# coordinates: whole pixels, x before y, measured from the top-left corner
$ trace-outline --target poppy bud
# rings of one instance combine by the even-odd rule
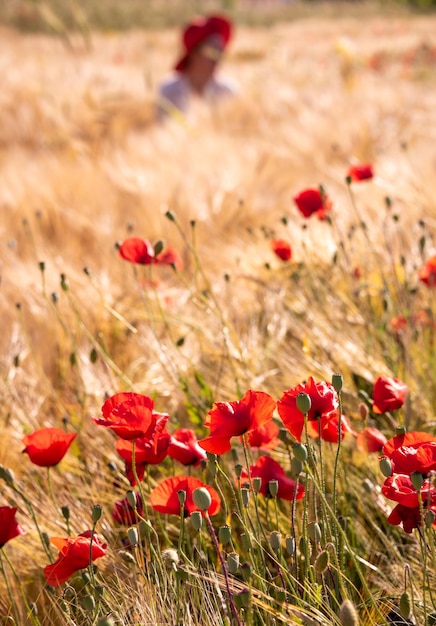
[[[379,462],[380,469],[382,473],[385,477],[389,477],[392,476],[393,472],[392,465],[390,459],[386,457],[382,457]]]
[[[411,607],[410,596],[407,590],[405,590],[402,594],[400,598],[399,604],[400,612],[401,616],[405,619],[408,619],[410,615],[411,611]]]
[[[118,556],[119,556],[127,563],[134,563],[136,562],[135,558],[132,554],[131,552],[125,550],[121,550],[118,552]]]
[[[296,542],[294,537],[288,536],[285,540],[286,551],[288,555],[289,556],[293,556],[295,553],[296,546]]]
[[[164,247],[164,244],[162,240],[159,240],[155,243],[154,248],[154,255],[157,256],[161,253]]]
[[[128,503],[133,510],[136,510],[137,508],[137,504],[136,497],[133,491],[132,490],[128,490],[126,494],[126,498],[128,502]]]
[[[279,485],[278,480],[270,480],[268,483],[268,491],[272,498],[276,498],[278,493],[279,487]]]
[[[235,474],[237,478],[240,478],[242,474],[243,468],[244,467],[240,464],[236,464],[234,470],[235,468]]]
[[[67,521],[70,519],[70,510],[68,506],[66,505],[61,507],[61,512],[66,522]]]
[[[296,405],[299,411],[305,414],[308,413],[311,407],[311,399],[309,395],[303,392],[302,392],[297,395],[296,400]]]
[[[339,614],[339,618],[342,626],[359,626],[359,622],[358,615],[356,609],[354,605],[349,599],[343,601],[340,607]]]
[[[436,517],[435,513],[432,510],[428,509],[425,514],[425,522],[426,528],[431,528],[433,525],[435,521]]]
[[[306,462],[308,455],[307,446],[301,443],[296,443],[292,448],[293,454],[295,458],[296,459],[302,463]]]
[[[312,522],[308,524],[307,528],[309,539],[310,539],[312,543],[318,544],[321,540],[321,530],[319,524],[315,522]]]
[[[398,426],[396,429],[396,434],[398,435],[402,435],[406,434],[406,430],[405,426]]]
[[[314,564],[315,570],[318,574],[323,574],[321,573],[325,572],[328,567],[329,563],[329,555],[327,551],[323,550],[317,557]]]
[[[90,595],[85,595],[80,601],[81,606],[86,610],[89,611],[94,611],[95,609],[95,602],[94,597]]]
[[[253,485],[253,489],[256,495],[257,494],[258,494],[260,490],[262,483],[262,478],[260,477],[254,477],[252,481]]]
[[[208,490],[202,486],[198,488],[194,489],[192,496],[193,496],[193,500],[195,504],[199,509],[203,511],[207,511],[210,507],[212,502],[211,496]]]
[[[277,531],[270,532],[269,541],[272,549],[276,552],[280,551],[281,543],[281,533]]]
[[[12,470],[4,468],[3,466],[0,466],[0,479],[4,480],[9,486],[13,486],[14,482],[14,474]]]
[[[231,529],[228,525],[224,525],[219,527],[218,534],[219,542],[224,546],[230,543],[231,539]]]
[[[332,376],[332,386],[338,394],[341,390],[343,386],[343,379],[342,375],[338,373],[334,373]]]
[[[411,481],[414,487],[417,491],[419,491],[423,485],[424,479],[421,473],[417,471],[414,471],[410,476]]]
[[[130,527],[127,532],[127,534],[129,542],[132,547],[136,547],[138,545],[139,541],[138,532],[136,527]]]
[[[103,510],[101,505],[97,504],[93,506],[92,513],[92,520],[95,525],[100,519],[103,513]]]
[[[362,420],[365,421],[368,417],[369,411],[368,406],[364,403],[363,402],[359,404],[359,414]]]
[[[200,531],[202,526],[202,516],[200,512],[199,511],[195,511],[191,513],[190,517],[190,521],[193,527],[196,531]]]
[[[243,548],[247,551],[249,551],[252,547],[252,539],[250,533],[242,533],[240,536],[241,541]]]
[[[248,507],[249,501],[250,490],[247,488],[242,488],[241,490],[241,494],[242,502],[244,507]]]
[[[169,210],[165,213],[165,217],[170,221],[175,222],[176,220],[176,218],[175,213]]]
[[[289,431],[285,428],[280,428],[279,430],[278,437],[282,442],[287,443],[289,442]]]
[[[236,573],[239,568],[239,554],[235,552],[234,552],[227,554],[227,566],[228,570],[232,575],[236,574]]]

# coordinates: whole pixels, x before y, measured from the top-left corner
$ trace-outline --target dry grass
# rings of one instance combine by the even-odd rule
[[[89,50],[78,35],[70,46],[42,35],[23,36],[11,30],[2,29],[0,116],[1,306],[0,366],[2,387],[0,462],[23,478],[29,471],[20,461],[22,433],[44,425],[59,425],[63,416],[93,438],[80,449],[92,476],[99,476],[113,456],[107,438],[88,423],[106,395],[129,388],[155,396],[158,409],[170,411],[174,423],[186,423],[185,398],[200,406],[201,390],[195,382],[195,370],[201,373],[217,400],[233,398],[239,389],[262,388],[275,396],[310,375],[329,378],[333,370],[344,373],[347,393],[355,397],[352,374],[371,382],[379,374],[404,375],[411,389],[413,406],[408,408],[412,426],[434,427],[435,400],[431,361],[419,361],[424,338],[410,344],[409,360],[400,361],[395,343],[385,332],[391,316],[433,306],[430,293],[417,283],[416,271],[433,250],[436,204],[431,182],[434,175],[436,131],[435,85],[436,17],[305,19],[260,30],[240,27],[222,70],[239,80],[240,96],[216,112],[199,111],[196,119],[156,126],[153,114],[155,90],[177,55],[176,31],[94,34]],[[187,286],[167,268],[153,272],[158,286],[149,288],[146,275],[119,259],[113,244],[131,234],[174,245],[184,256]],[[323,184],[334,203],[333,224],[302,221],[291,199],[303,187]],[[377,178],[355,188],[355,211],[343,179],[348,166],[353,160],[373,162]],[[268,242],[272,237],[288,238],[295,254],[290,269],[273,256]],[[89,486],[75,515],[78,529],[87,514],[86,507],[105,493],[104,478]],[[72,483],[79,486],[82,467],[76,457],[65,469]],[[394,281],[405,273],[418,292],[413,298]],[[381,304],[382,268],[390,290],[385,308]],[[38,485],[33,496],[46,517],[48,506]],[[200,269],[188,247],[193,230]],[[176,214],[180,230],[164,216],[169,209]],[[68,277],[69,291],[61,290],[60,275]],[[88,356],[93,347],[100,357],[94,365]],[[37,550],[37,537],[29,543],[28,556]],[[56,524],[47,518],[47,531],[56,534]],[[361,228],[347,235],[363,219],[369,238]],[[420,251],[419,238],[426,234],[425,252]],[[358,282],[352,274],[357,266],[363,271]],[[385,197],[392,199],[392,209],[386,209]],[[188,393],[181,390],[181,379],[187,383]],[[33,556],[25,571],[34,569]],[[339,249],[338,263],[331,261]]]

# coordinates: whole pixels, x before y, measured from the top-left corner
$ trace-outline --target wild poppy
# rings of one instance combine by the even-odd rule
[[[436,255],[433,255],[430,259],[429,258],[419,272],[418,276],[421,281],[422,282],[429,287],[436,287]]]
[[[292,250],[290,245],[287,241],[280,239],[275,239],[271,241],[271,246],[272,250],[276,255],[279,258],[284,261],[289,261],[292,257]]]
[[[296,500],[303,499],[305,493],[304,486],[298,482],[298,487],[296,487],[296,482],[286,475],[285,471],[280,464],[269,456],[266,455],[259,458],[255,464],[250,466],[250,473],[252,478],[257,477],[261,477],[261,486],[259,492],[266,497],[271,497],[269,490],[269,482],[273,480],[278,481],[278,488],[277,497],[282,499],[291,501],[294,499],[296,490]],[[242,470],[241,479],[248,478],[248,473],[246,469]]]
[[[155,256],[154,249],[150,242],[147,240],[135,237],[131,237],[123,241],[118,250],[121,257],[126,260],[132,263],[147,265],[153,264],[155,261]]]
[[[230,439],[234,436],[240,436],[255,429],[271,420],[276,403],[270,395],[264,392],[248,390],[240,401],[228,402],[217,402],[207,416],[204,425],[210,428],[210,435],[199,441],[199,445],[208,452],[221,455],[231,449]]]
[[[315,438],[319,438],[330,443],[338,443],[339,437],[339,416],[337,410],[332,413],[326,414],[319,419],[319,423],[318,432]],[[341,442],[347,433],[355,436],[357,434],[352,427],[350,422],[347,416],[343,415],[341,417]],[[314,422],[312,422],[310,431],[312,434],[312,427],[316,430],[318,425]]]
[[[168,456],[178,461],[186,466],[198,466],[202,460],[207,460],[207,455],[204,449],[200,447],[196,434],[193,430],[186,428],[180,428],[171,435],[171,440],[168,449]]]
[[[141,482],[144,476],[146,465],[158,465],[166,458],[171,440],[171,434],[164,432],[159,434],[155,440],[150,440],[146,438],[139,438],[135,440],[135,464],[138,478]],[[127,440],[119,439],[116,443],[116,449],[118,453],[125,461],[125,473],[132,487],[136,485],[136,480],[133,471],[132,457],[133,447],[132,442]]]
[[[295,195],[293,199],[299,211],[305,218],[309,218],[313,215],[315,215],[321,220],[325,219],[328,212],[331,211],[332,205],[323,189],[309,188]]]
[[[278,438],[279,428],[275,422],[271,420],[265,424],[249,432],[247,436],[247,440],[248,444],[251,448],[272,449],[276,448],[280,444],[280,439]]]
[[[105,556],[107,546],[95,533],[92,537],[92,547],[91,544],[91,531],[87,531],[75,537],[62,538],[54,537],[49,540],[59,551],[56,561],[52,564],[44,567],[44,575],[48,584],[53,587],[59,586],[63,584],[74,574],[78,571],[87,567],[98,558]]]
[[[96,424],[110,428],[117,436],[127,440],[131,440],[146,436],[149,429],[153,422],[153,409],[154,403],[152,399],[146,396],[132,392],[122,392],[111,397],[104,403],[102,408],[103,418],[92,418]]]
[[[360,452],[371,453],[378,452],[382,450],[383,446],[387,441],[387,439],[381,431],[374,427],[367,427],[361,431],[357,434],[356,443],[356,447]]]
[[[174,266],[177,271],[183,270],[184,265],[183,260],[179,253],[173,248],[173,247],[169,246],[157,255],[155,260],[157,264]]]
[[[382,492],[385,497],[407,507],[412,508],[419,507],[419,500],[417,488],[416,490],[409,475],[399,474],[394,474],[386,479],[382,487]],[[419,491],[424,507],[432,506],[436,506],[436,488],[429,480],[424,480],[422,486]]]
[[[57,428],[44,428],[25,436],[22,440],[23,444],[27,447],[22,451],[28,455],[33,464],[44,467],[49,467],[57,465],[63,458],[72,442],[76,438],[76,433],[66,433],[62,430]]]
[[[373,402],[372,409],[374,413],[379,414],[385,413],[402,407],[404,403],[408,390],[407,385],[397,378],[383,377],[378,377],[374,384],[373,393]]]
[[[7,542],[18,536],[27,533],[22,526],[17,523],[16,517],[17,507],[2,506],[0,509],[0,549],[2,549]]]
[[[141,495],[135,491],[136,508],[132,507],[127,497],[122,500],[117,500],[112,511],[112,517],[117,524],[128,526],[138,523],[143,513],[143,504]]]
[[[315,382],[313,378],[309,376],[307,383],[303,383],[285,392],[277,404],[278,412],[285,426],[296,439],[300,442],[304,427],[304,414],[297,408],[297,396],[301,393],[305,393],[310,397],[311,405],[307,415],[308,423],[308,434],[313,437],[319,436],[318,429],[318,420],[324,418],[324,422],[329,419],[334,419],[337,415],[337,410],[339,403],[337,394],[331,383],[323,381],[319,382]]]
[[[426,476],[431,471],[436,471],[436,438],[429,434],[422,432],[413,431],[403,434],[397,435],[389,440],[383,447],[383,453],[390,459],[393,466],[393,471],[399,474],[405,474],[409,475],[416,471]]]
[[[210,516],[216,515],[220,510],[221,503],[220,498],[217,492],[213,487],[203,484],[202,481],[191,476],[176,476],[164,480],[155,487],[150,495],[150,502],[154,509],[160,513],[167,514],[180,515],[181,506],[179,500],[178,492],[182,491],[186,492],[186,499],[183,508],[184,517],[189,516],[192,512],[200,510],[193,501],[193,493],[196,488],[205,488],[209,492],[212,502],[208,512]]]
[[[359,182],[367,180],[372,179],[374,175],[373,173],[373,169],[371,164],[359,164],[350,166],[348,170],[347,175],[351,180],[355,182]]]
[[[398,525],[402,524],[403,528],[406,533],[411,533],[413,529],[418,528],[422,525],[421,512],[419,507],[411,508],[398,503],[387,518],[388,523],[394,525]],[[436,516],[436,506],[428,507]],[[436,522],[434,522],[432,526],[436,527]]]

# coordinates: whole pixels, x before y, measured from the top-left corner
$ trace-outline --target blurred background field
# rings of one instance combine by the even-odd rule
[[[3,402],[0,411],[0,462],[22,476],[26,473],[20,458],[23,432],[69,420],[80,432],[92,434],[81,450],[95,476],[115,454],[90,422],[106,396],[126,388],[154,396],[158,409],[170,412],[173,425],[201,422],[211,400],[227,400],[252,387],[277,395],[311,375],[329,380],[333,371],[343,372],[350,416],[358,420],[358,389],[369,389],[377,375],[397,375],[407,382],[410,392],[404,416],[407,426],[435,431],[434,332],[410,331],[399,344],[391,328],[392,317],[425,311],[432,320],[436,312],[433,292],[418,282],[418,270],[434,250],[436,203],[433,184],[436,161],[436,16],[411,13],[402,5],[321,4],[227,3],[238,19],[235,34],[221,71],[239,82],[238,96],[215,111],[202,111],[196,120],[178,119],[159,127],[154,120],[156,89],[178,56],[179,26],[200,8],[223,8],[223,3],[189,2],[145,3],[91,3],[83,11],[78,3],[2,2],[0,9],[0,131],[0,309],[1,313],[0,368]],[[180,276],[168,268],[135,268],[119,258],[115,244],[131,235],[175,246],[186,264]],[[301,189],[322,184],[333,203],[332,223],[303,220],[291,199]],[[349,190],[345,182],[346,170],[354,162],[372,162],[376,178]],[[294,249],[292,261],[285,265],[270,251],[272,238],[286,238]],[[99,481],[86,487],[88,502],[110,497]],[[75,514],[85,520],[88,510],[82,502]],[[70,479],[80,484],[75,460]],[[104,452],[99,461],[92,458],[96,447]],[[176,223],[166,218],[168,210],[176,215]],[[392,423],[378,424],[389,434]]]

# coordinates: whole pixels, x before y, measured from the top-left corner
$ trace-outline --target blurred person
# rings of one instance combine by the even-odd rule
[[[184,28],[182,36],[183,54],[174,67],[174,73],[160,85],[157,108],[158,119],[162,119],[168,116],[176,116],[181,113],[185,115],[189,114],[195,104],[201,102],[213,105],[236,92],[236,84],[222,77],[217,75],[217,69],[232,34],[232,24],[224,15],[211,15],[207,17],[195,19]]]

